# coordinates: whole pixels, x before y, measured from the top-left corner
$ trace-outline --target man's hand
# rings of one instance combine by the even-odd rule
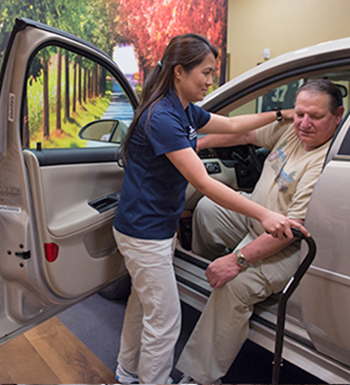
[[[225,256],[218,258],[211,263],[208,267],[205,274],[209,283],[211,287],[215,288],[219,288],[226,282],[232,279],[237,276],[237,275],[242,268],[238,265],[235,253],[232,253]]]

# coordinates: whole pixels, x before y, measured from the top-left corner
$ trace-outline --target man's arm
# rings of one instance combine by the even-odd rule
[[[240,249],[242,253],[249,263],[250,264],[269,257],[279,252],[295,241],[295,238],[290,239],[286,238],[282,240],[273,237],[267,233],[263,233],[252,242]],[[209,266],[206,271],[206,277],[212,288],[220,288],[226,281],[235,278],[242,268],[237,262],[237,258],[234,252],[214,260]],[[304,221],[295,219],[296,222],[303,224]]]

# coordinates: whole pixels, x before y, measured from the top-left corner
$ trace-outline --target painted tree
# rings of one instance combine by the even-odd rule
[[[20,4],[11,0],[1,0],[0,5],[0,64],[3,57],[5,48],[14,24],[15,19],[19,14],[24,17],[50,25],[71,33],[93,43],[106,52],[111,54],[114,46],[116,37],[113,33],[117,3],[111,0],[102,1],[98,0],[52,0],[21,0]],[[61,58],[57,48],[52,47],[50,51],[41,50],[36,56],[41,66],[37,72],[38,66],[32,65],[33,73],[29,74],[31,81],[43,80],[43,115],[42,126],[44,138],[50,137],[48,88],[50,61],[54,54],[58,59],[56,82],[56,90],[55,129],[61,131],[62,127],[61,118],[61,108],[63,100],[65,120],[69,120],[70,116],[71,103],[70,88],[73,88],[74,75],[70,76],[69,72],[74,70],[78,59],[77,55],[69,55],[64,51],[64,65],[60,66]],[[23,137],[25,141],[24,146],[27,147],[29,142],[28,121],[28,116],[25,116]],[[82,86],[82,61],[79,65],[78,94],[79,102],[81,102]],[[63,78],[61,72],[65,68],[65,77]],[[99,84],[104,80],[100,79]],[[61,87],[64,88],[61,93]],[[105,75],[100,72],[101,76]]]
[[[58,47],[57,60],[57,73],[56,94],[56,130],[62,131],[61,112],[61,89],[62,69],[62,49]]]
[[[227,0],[216,0],[209,2],[206,0],[141,0],[120,0],[119,9],[118,29],[120,28],[126,41],[133,44],[144,74],[147,75],[148,71],[160,60],[166,46],[170,39],[177,35],[188,32],[201,34],[207,37],[213,45],[220,49],[220,59],[225,59],[226,46]]]
[[[72,26],[72,15],[75,14],[71,11],[78,5],[70,3],[66,4],[63,0],[57,0],[53,2],[49,0],[42,0],[38,2],[34,0],[21,0],[21,15],[27,18],[67,30],[67,26]],[[49,119],[49,112],[48,89],[49,75],[50,55],[47,50],[43,50],[38,54],[37,58],[41,59],[43,75],[43,129],[44,137],[48,138],[50,134]],[[14,2],[10,0],[2,0],[0,7],[0,24],[2,25],[1,34],[1,46],[6,44],[14,23],[15,19],[18,15],[18,2]],[[38,74],[36,71],[36,66],[31,65],[33,72],[28,75],[36,81],[38,78]],[[61,129],[61,122],[56,120],[56,129]],[[83,2],[81,0],[76,3]],[[27,117],[24,118],[28,121]]]
[[[50,131],[48,113],[49,115],[48,102],[48,87],[49,75],[48,71],[49,61],[49,57],[46,50],[42,50],[36,58],[36,60],[42,59],[40,65],[34,61],[30,68],[29,78],[31,82],[36,81],[40,76],[40,71],[43,71],[43,128],[44,136],[48,137]],[[15,19],[18,15],[18,3],[10,0],[2,0],[0,7],[0,24],[2,27],[0,37],[0,57],[2,52],[6,45],[14,24]],[[35,6],[34,1],[26,0],[21,3],[21,14],[26,17],[37,21],[44,22],[48,19],[55,17],[55,9],[49,0],[44,0]],[[24,119],[23,142],[24,146],[27,146],[29,142],[28,121],[28,116],[25,114]]]

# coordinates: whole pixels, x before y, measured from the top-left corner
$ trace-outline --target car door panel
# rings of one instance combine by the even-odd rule
[[[45,211],[45,219],[43,218],[47,223],[48,230],[53,236],[60,237],[66,236],[70,234],[82,231],[86,228],[107,218],[113,217],[114,211],[102,214],[88,204],[96,199],[114,192],[120,191],[123,180],[123,170],[118,166],[117,162],[108,162],[102,163],[61,165],[40,167],[34,155],[30,152],[26,150],[25,157],[30,179],[30,185],[35,191],[34,197],[38,200],[37,206]],[[69,188],[67,192],[67,184]]]
[[[301,283],[302,303],[303,316],[306,321],[306,328],[317,349],[326,355],[334,357],[345,365],[350,365],[350,334],[348,324],[348,320],[350,316],[349,296],[350,292],[349,237],[349,223],[348,219],[350,215],[348,181],[350,180],[349,155],[346,160],[334,159],[327,164],[316,186],[311,199],[306,220],[306,226],[314,236],[317,247],[317,257]],[[313,305],[318,303],[317,312]],[[336,192],[333,186],[337,186]]]
[[[123,172],[116,162],[96,163],[82,163],[48,166],[41,167],[35,155],[29,151],[24,152],[33,199],[33,206],[36,218],[40,219],[37,223],[37,231],[39,244],[43,245],[53,243],[57,244],[60,248],[59,256],[55,262],[42,261],[46,283],[55,294],[65,298],[73,298],[83,294],[91,289],[111,280],[116,277],[121,266],[121,257],[117,255],[117,251],[112,232],[112,224],[116,207],[101,213],[89,205],[89,202],[101,197],[121,190],[123,178]],[[91,270],[95,274],[87,274]],[[46,255],[43,249],[41,255]]]

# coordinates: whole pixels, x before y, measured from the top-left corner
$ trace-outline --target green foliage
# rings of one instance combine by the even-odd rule
[[[43,148],[61,148],[86,147],[86,141],[79,139],[78,134],[79,130],[87,123],[102,117],[104,113],[108,108],[111,97],[111,82],[107,82],[107,89],[102,96],[94,96],[90,98],[86,98],[86,103],[82,102],[82,104],[76,103],[76,112],[71,111],[69,119],[64,119],[61,123],[61,127],[56,127],[57,109],[57,76],[58,70],[57,63],[58,57],[56,47],[46,47],[37,53],[31,64],[27,87],[28,126],[29,148],[35,148],[37,142],[41,142]],[[47,62],[48,73],[46,82],[48,90],[47,100],[44,101],[44,96],[43,92],[45,80],[43,73],[43,57]],[[48,137],[45,136],[44,127],[44,104],[48,105],[49,124]],[[70,62],[69,71],[71,72],[70,79],[72,75],[76,61],[78,61],[77,55],[69,52]],[[70,80],[69,90],[70,107],[74,96],[73,84]],[[61,75],[62,81],[60,84],[61,90],[61,96],[66,86],[65,81],[65,77]],[[92,68],[93,62],[86,60],[81,60],[87,67]],[[64,116],[64,104],[60,102],[61,116]]]
[[[48,139],[44,138],[41,125],[42,119],[42,105],[39,99],[30,98],[31,100],[31,107],[29,108],[30,136],[30,148],[36,148],[36,143],[41,142],[43,148],[72,148],[85,147],[87,142],[79,138],[78,135],[79,130],[86,124],[97,119],[101,118],[108,107],[110,102],[110,94],[109,92],[103,97],[97,97],[78,107],[76,113],[72,114],[72,118],[62,124],[62,131],[58,130],[52,130]],[[55,127],[56,114],[50,114],[50,126]],[[63,113],[63,106],[62,108],[62,115]],[[33,95],[31,90],[31,96]]]
[[[139,98],[141,98],[142,90],[142,86],[140,84],[136,84],[135,90]]]
[[[111,55],[115,43],[114,32],[116,6],[112,1],[88,0],[76,0],[72,1],[62,0],[42,0],[38,1],[32,0],[0,0],[0,64],[1,66],[6,46],[17,17],[23,17],[47,24],[78,36],[94,44],[107,53]]]

